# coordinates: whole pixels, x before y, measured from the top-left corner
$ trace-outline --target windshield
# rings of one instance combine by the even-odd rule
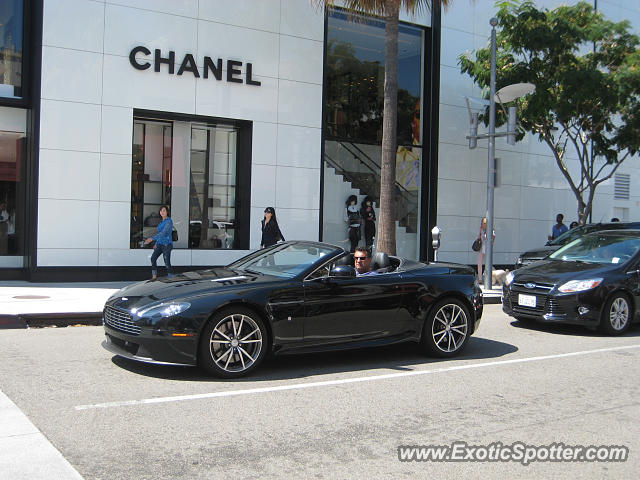
[[[553,240],[548,243],[550,245],[561,246],[566,244],[585,234],[590,232],[596,229],[596,227],[592,225],[583,225],[574,228],[566,232],[557,238]]]
[[[596,233],[580,237],[569,243],[549,256],[553,259],[567,261],[582,261],[592,263],[607,263],[620,264],[625,262],[635,255],[640,248],[640,237],[627,235],[599,234]]]
[[[260,273],[285,278],[292,278],[306,270],[327,255],[335,251],[335,248],[331,248],[303,243],[297,244],[280,244],[272,248],[257,252],[230,265],[234,269]]]

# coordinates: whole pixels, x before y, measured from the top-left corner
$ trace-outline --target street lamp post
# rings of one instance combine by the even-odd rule
[[[488,165],[487,188],[487,227],[486,234],[487,238],[486,247],[484,282],[485,289],[492,289],[493,243],[494,221],[494,200],[495,178],[495,105],[496,83],[496,27],[498,23],[498,19],[494,17],[489,21],[492,27],[491,34],[491,62],[490,85],[489,129],[488,146]]]
[[[492,286],[493,252],[494,208],[495,170],[495,138],[503,136],[507,137],[507,144],[515,145],[516,136],[517,110],[515,106],[509,107],[507,132],[495,133],[496,111],[496,100],[500,103],[506,114],[503,104],[510,102],[535,91],[535,85],[528,83],[522,83],[505,86],[496,93],[496,58],[497,54],[496,29],[499,20],[495,17],[490,19],[491,31],[491,59],[489,113],[489,130],[487,134],[478,134],[478,113],[472,113],[468,96],[467,101],[470,122],[469,149],[476,148],[478,139],[488,138],[487,204],[487,234],[484,281],[484,287],[489,290]],[[478,101],[486,106],[487,101],[474,99],[474,102]]]

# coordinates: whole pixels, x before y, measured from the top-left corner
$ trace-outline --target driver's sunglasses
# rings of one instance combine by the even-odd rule
[[[365,256],[354,256],[354,261],[363,261],[367,259],[369,257]]]

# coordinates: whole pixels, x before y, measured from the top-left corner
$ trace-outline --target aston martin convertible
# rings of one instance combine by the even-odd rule
[[[323,243],[304,241],[288,241],[252,253],[227,266],[185,273],[175,277],[137,283],[123,288],[108,299],[103,314],[105,335],[104,348],[117,355],[139,361],[160,364],[199,365],[212,374],[224,378],[240,377],[255,370],[268,354],[273,355],[376,346],[408,341],[419,342],[427,353],[439,357],[459,355],[479,325],[483,310],[482,293],[471,267],[457,264],[437,262],[428,264],[379,253],[374,254],[371,275],[358,275],[353,265],[353,255],[339,247]]]

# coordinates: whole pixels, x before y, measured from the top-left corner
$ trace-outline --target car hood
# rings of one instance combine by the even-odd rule
[[[515,272],[513,282],[522,283],[533,282],[531,283],[556,284],[575,279],[583,279],[603,276],[619,265],[617,265],[592,263],[576,261],[567,261],[547,259],[531,264],[520,269]]]
[[[537,249],[530,250],[523,253],[519,256],[523,259],[540,259],[544,258],[555,251],[560,247],[558,246],[544,246],[546,247],[541,247]]]
[[[233,289],[240,289],[259,285],[268,282],[272,283],[283,280],[277,277],[255,273],[234,270],[226,267],[219,267],[206,270],[187,272],[171,278],[163,277],[156,280],[150,280],[132,284],[118,291],[109,299],[107,303],[115,299],[123,299],[117,303],[119,307],[128,308],[137,307],[158,301],[166,301],[178,298],[183,298]]]

